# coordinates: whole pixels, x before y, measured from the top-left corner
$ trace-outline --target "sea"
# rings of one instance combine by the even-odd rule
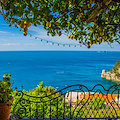
[[[28,91],[33,89],[38,86],[42,81],[44,86],[51,86],[58,90],[62,89],[69,86],[78,84],[83,85],[90,89],[92,89],[95,85],[99,84],[103,85],[106,89],[108,89],[113,85],[119,84],[119,82],[111,81],[113,80],[108,80],[101,78],[101,74],[103,69],[107,70],[105,71],[111,70],[114,65],[120,58],[120,52],[104,51],[1,51],[0,54],[0,80],[2,80],[4,74],[11,74],[11,80],[14,79],[14,81],[13,88],[15,85],[18,89],[22,89],[19,87],[23,86],[23,90],[24,89]]]

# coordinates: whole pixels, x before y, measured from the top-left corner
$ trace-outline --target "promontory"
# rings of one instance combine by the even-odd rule
[[[120,83],[120,60],[118,60],[111,70],[107,72],[104,70],[102,70],[102,72],[101,77],[104,78],[109,79],[107,80],[119,81]]]

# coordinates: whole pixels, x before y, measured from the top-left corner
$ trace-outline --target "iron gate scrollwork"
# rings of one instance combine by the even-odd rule
[[[104,86],[103,86],[99,84],[95,85],[92,89],[88,89],[86,86],[77,84],[79,85],[74,85],[66,87],[65,88],[51,94],[43,96],[44,97],[34,96],[29,94],[29,95],[23,92],[24,91],[19,91],[18,100],[15,104],[13,110],[13,114],[19,119],[23,119],[27,118],[32,119],[76,119],[109,119],[120,119],[120,85],[114,85],[109,88],[110,89],[105,89]]]

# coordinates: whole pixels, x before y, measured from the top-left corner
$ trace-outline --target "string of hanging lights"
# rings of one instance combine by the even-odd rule
[[[32,33],[28,33],[28,34],[30,37],[34,37],[34,39],[38,39],[42,42],[43,41],[47,43],[51,43],[51,45],[55,45],[60,46],[60,45],[64,47],[67,46],[72,47],[70,46],[77,47],[82,47],[82,45],[78,44],[74,44],[70,43],[72,44],[65,43],[61,43],[50,40],[47,40],[36,36],[31,34]],[[19,28],[21,32],[22,30],[22,29],[14,24],[7,23],[10,25],[8,26],[14,26],[15,28]],[[2,15],[5,16],[4,13],[5,12],[1,12]],[[65,35],[67,34],[62,33]]]
[[[77,47],[81,47],[81,45],[79,44],[74,44],[70,43],[72,44],[64,43],[59,43],[54,41],[48,40],[38,37],[36,37],[36,36],[29,33],[27,34],[31,36],[29,37],[34,37],[34,39],[40,39],[38,40],[43,41],[47,43],[52,43],[50,44],[55,45],[60,46],[60,45],[64,47],[67,46],[72,47],[70,46]]]
[[[72,44],[65,43],[61,43],[50,40],[47,40],[36,36],[28,32],[28,34],[30,37],[34,37],[34,39],[38,39],[42,42],[43,41],[47,43],[51,43],[51,45],[55,45],[60,46],[60,45],[64,47],[66,46],[71,47],[71,46],[76,47],[82,47],[82,45],[78,44],[74,44],[70,43]],[[21,32],[22,30],[22,29],[18,27],[16,27],[20,29]],[[15,26],[14,25],[14,27],[15,27]]]

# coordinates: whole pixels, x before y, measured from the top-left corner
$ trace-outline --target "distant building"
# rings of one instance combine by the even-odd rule
[[[105,101],[108,105],[109,103],[112,104],[119,104],[120,107],[120,95],[116,94],[106,94],[92,93],[84,92],[86,93],[80,92],[67,92],[65,96],[65,101],[70,103],[74,103],[78,101],[77,100],[91,99],[95,97],[99,97],[100,99],[105,100]]]

